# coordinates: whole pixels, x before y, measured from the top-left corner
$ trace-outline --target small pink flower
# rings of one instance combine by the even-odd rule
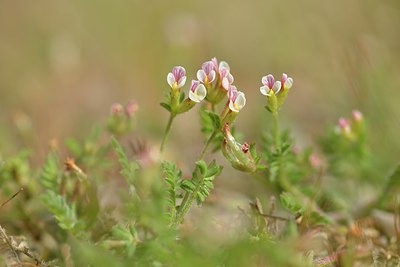
[[[309,161],[311,166],[316,169],[320,169],[323,165],[323,161],[318,155],[313,153],[309,157]]]
[[[216,75],[216,71],[214,69],[214,65],[212,61],[207,61],[202,64],[202,69],[200,70],[198,70],[197,75],[198,80],[206,84],[212,83],[215,79]]]
[[[223,61],[221,61],[218,65],[218,62],[216,58],[215,57],[211,59],[211,61],[213,64],[214,69],[218,74],[220,78],[222,83],[221,83],[223,88],[228,91],[228,90],[234,81],[234,79],[231,73],[230,72],[230,68],[227,62]]]
[[[211,59],[211,61],[213,64],[214,70],[218,72],[219,70],[218,62],[216,58],[215,57]]]
[[[352,113],[352,117],[353,121],[358,122],[362,121],[363,119],[363,115],[360,111],[356,110],[353,110]]]
[[[230,69],[224,68],[223,67],[220,71],[220,75],[222,82],[222,87],[226,90],[230,89],[229,88],[232,84],[234,80],[233,76],[232,75],[229,70]]]
[[[193,80],[192,81],[189,92],[189,98],[193,101],[197,103],[201,102],[206,96],[207,95],[207,91],[204,85],[199,82],[200,81]]]
[[[137,112],[139,108],[138,105],[135,101],[131,100],[132,101],[129,101],[127,105],[125,107],[125,112],[128,117],[133,117],[136,112]]]
[[[289,89],[291,88],[293,84],[293,80],[292,78],[287,76],[287,74],[283,73],[282,76],[281,81],[276,81],[273,75],[269,74],[269,75],[263,77],[262,80],[263,85],[264,86],[260,87],[260,92],[264,95],[269,96],[271,92],[272,91],[275,95],[279,93],[281,91],[279,90]]]
[[[114,103],[113,105],[112,103],[111,110],[111,115],[115,116],[119,116],[122,115],[123,111],[123,106],[119,103]]]
[[[179,89],[179,88],[183,87],[186,81],[186,72],[184,68],[180,66],[175,66],[172,71],[173,72],[168,73],[167,77],[167,81],[171,88]]]
[[[282,86],[283,84],[283,89],[290,89],[292,87],[293,83],[293,79],[290,77],[288,77],[286,73],[283,73],[282,75],[281,82]]]
[[[244,93],[237,90],[235,86],[230,86],[229,90],[228,91],[229,105],[229,109],[234,112],[238,112],[245,106],[246,102],[245,94]]]
[[[264,86],[260,87],[260,91],[263,95],[268,96],[270,95],[271,91],[276,95],[280,90],[281,88],[281,82],[279,81],[275,81],[275,79],[273,75],[270,74],[261,78],[263,79],[261,80],[263,85]]]
[[[338,122],[338,126],[340,131],[346,134],[349,134],[351,131],[350,125],[347,119],[343,118],[340,118]]]

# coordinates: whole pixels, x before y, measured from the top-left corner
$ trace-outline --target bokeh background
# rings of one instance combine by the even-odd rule
[[[271,73],[280,76],[284,71],[294,78],[295,84],[281,115],[283,125],[292,130],[300,146],[313,146],[328,126],[335,124],[340,116],[350,116],[352,109],[361,109],[368,121],[372,150],[382,167],[382,175],[386,175],[399,159],[400,147],[400,110],[398,106],[400,93],[400,2],[396,0],[377,1],[369,0],[322,0],[286,1],[279,0],[229,1],[215,1],[117,0],[55,1],[45,0],[29,1],[1,0],[0,5],[0,152],[4,157],[29,144],[40,158],[46,154],[49,140],[54,138],[62,140],[69,136],[84,137],[94,125],[103,123],[113,102],[127,103],[132,98],[140,105],[136,135],[155,145],[159,144],[168,114],[158,105],[167,89],[166,76],[174,65],[185,66],[190,81],[202,63],[214,56],[229,63],[238,88],[246,93],[247,104],[236,121],[237,128],[250,142],[259,140],[261,131],[270,129],[270,116],[263,108],[265,100],[259,93],[261,76]],[[169,152],[181,160],[191,164],[196,158],[203,141],[196,111],[177,117],[170,137]]]

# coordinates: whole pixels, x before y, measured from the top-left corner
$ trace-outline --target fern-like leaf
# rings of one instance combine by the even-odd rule
[[[44,188],[52,191],[56,192],[58,187],[59,187],[59,174],[60,176],[59,167],[59,159],[57,154],[53,152],[50,152],[47,157],[46,161],[42,169],[40,177],[40,182]]]
[[[121,174],[126,180],[129,185],[134,186],[136,174],[137,169],[138,171],[139,165],[135,162],[130,162],[124,150],[118,141],[113,137],[111,138],[112,145],[118,157],[118,160],[122,168],[121,173]]]
[[[57,220],[58,224],[62,229],[68,230],[72,230],[78,225],[78,220],[76,215],[76,211],[74,206],[69,206],[64,197],[55,193],[51,191],[48,191],[42,195],[42,199],[44,203]]]

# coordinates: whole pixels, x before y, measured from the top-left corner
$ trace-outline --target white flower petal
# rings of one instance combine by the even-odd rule
[[[284,84],[284,88],[286,89],[290,89],[292,87],[293,83],[293,79],[289,77],[289,79],[288,77]]]
[[[209,83],[211,83],[215,80],[216,74],[216,73],[213,69],[209,74]]]
[[[189,90],[189,98],[193,101],[197,103],[201,102],[206,96],[207,92],[207,91],[204,85],[202,84],[201,84],[195,89],[194,93],[192,90]]]
[[[195,92],[200,99],[201,102],[206,96],[207,94],[207,91],[204,85],[202,84],[201,84],[196,88]]]
[[[262,86],[261,88],[260,86],[260,91],[262,95],[268,96],[269,94],[270,88],[267,86]]]
[[[244,93],[239,91],[236,99],[235,103],[239,108],[239,110],[243,108],[245,106],[246,102],[245,94]]]
[[[171,72],[169,73],[168,73],[167,77],[167,81],[171,88],[172,88],[175,82],[175,78],[173,74]]]
[[[219,64],[219,69],[220,71],[224,68],[228,70],[230,70],[230,68],[227,62],[223,61],[222,60]]]
[[[229,72],[227,75],[227,78],[230,84],[232,84],[234,81],[233,75]]]
[[[239,112],[239,111],[235,105],[231,100],[229,103],[229,107],[231,111],[235,112]]]
[[[229,89],[230,84],[227,78],[225,76],[222,80],[222,87],[227,90]]]
[[[204,70],[201,69],[197,71],[197,78],[199,81],[204,82],[206,76],[206,72],[205,74]]]
[[[195,93],[190,90],[189,92],[189,96],[190,100],[194,101],[194,102],[198,103],[202,100],[199,100],[199,98]]]
[[[273,88],[272,88],[276,95],[280,90],[281,88],[281,83],[280,81],[276,81],[273,86]]]
[[[178,86],[176,87],[180,88],[183,87],[186,81],[186,76],[183,76],[178,82]]]
[[[268,76],[263,76],[261,82],[262,80],[262,84],[267,86],[268,84]]]

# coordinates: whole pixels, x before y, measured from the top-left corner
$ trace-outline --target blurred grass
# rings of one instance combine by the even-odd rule
[[[27,1],[0,1],[0,150],[7,154],[23,146],[12,127],[20,114],[26,114],[32,123],[34,138],[28,141],[39,153],[46,150],[48,140],[54,137],[62,139],[71,135],[84,136],[94,121],[103,121],[112,102],[126,102],[133,97],[140,105],[140,133],[159,143],[167,115],[158,105],[166,86],[166,75],[174,65],[184,65],[191,80],[202,62],[214,56],[230,63],[238,87],[246,93],[248,104],[237,121],[239,131],[243,131],[249,140],[256,139],[258,131],[269,127],[269,119],[262,109],[264,102],[259,93],[260,78],[268,73],[279,75],[283,70],[295,78],[295,86],[284,108],[283,119],[286,126],[294,129],[296,136],[306,144],[312,144],[328,125],[334,124],[339,116],[349,116],[353,108],[361,109],[369,121],[373,150],[385,170],[398,161],[400,142],[397,137],[400,127],[398,102],[400,83],[399,73],[400,43],[400,5],[398,1],[353,0],[321,1],[316,0],[294,1],[157,1]],[[178,118],[172,132],[170,146],[183,153],[192,154],[188,149],[195,138],[200,138],[199,127],[186,121],[198,119],[194,111]]]

